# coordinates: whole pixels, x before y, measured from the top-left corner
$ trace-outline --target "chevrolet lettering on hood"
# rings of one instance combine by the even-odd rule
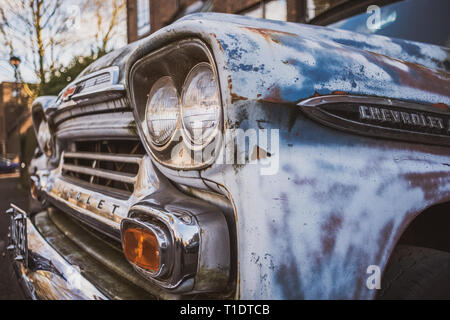
[[[410,111],[399,111],[370,106],[359,105],[360,118],[362,121],[373,122],[385,122],[388,124],[399,124],[400,127],[410,131],[410,127],[420,132],[424,132],[428,129],[438,132],[443,132],[450,135],[450,129],[448,125],[450,124],[449,120],[442,117],[432,116],[429,114],[417,113]]]

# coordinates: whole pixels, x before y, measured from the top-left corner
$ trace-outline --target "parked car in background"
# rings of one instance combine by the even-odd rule
[[[224,14],[194,14],[181,19],[142,40],[115,51],[94,62],[57,97],[42,97],[33,102],[32,117],[42,155],[35,162],[33,196],[44,204],[41,209],[30,213],[14,206],[8,212],[12,217],[12,252],[21,282],[33,298],[128,299],[138,298],[305,299],[442,298],[450,298],[450,240],[448,229],[450,218],[450,96],[448,22],[435,19],[438,14],[449,11],[449,1],[436,1],[425,10],[428,1],[380,2],[381,21],[366,25],[367,15],[364,10],[331,11],[316,19],[316,25],[279,22]],[[412,20],[419,9],[420,22]]]
[[[18,162],[10,159],[4,158],[0,158],[0,173],[10,173],[14,172],[20,168],[20,166]]]

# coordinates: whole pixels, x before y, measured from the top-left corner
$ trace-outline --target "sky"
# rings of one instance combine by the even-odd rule
[[[64,48],[59,55],[58,62],[63,65],[67,65],[71,61],[74,56],[81,55],[89,55],[94,44],[94,33],[97,28],[95,16],[93,11],[86,11],[82,12],[81,4],[81,0],[64,0],[62,9],[74,17],[75,22],[71,27],[73,35],[76,40],[74,44]],[[9,63],[9,57],[0,50],[0,82],[5,81],[14,81],[14,70]],[[22,78],[25,82],[34,83],[39,82],[34,72],[32,63],[21,57],[22,62],[19,68]],[[120,33],[111,40],[111,45],[110,49],[118,48],[126,44],[126,17],[124,15],[119,26]],[[19,51],[24,50],[23,46]]]

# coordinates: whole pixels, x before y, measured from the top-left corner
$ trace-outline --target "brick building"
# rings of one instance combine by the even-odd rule
[[[28,120],[28,109],[29,99],[26,94],[23,85],[12,82],[2,82],[0,85],[0,157],[7,157],[13,158],[20,154],[20,133],[22,125]]]
[[[144,37],[173,22],[184,15],[195,12],[217,12],[239,14],[255,17],[294,22],[306,22],[313,18],[328,8],[335,6],[347,0],[127,0],[127,30],[128,42],[132,42]]]

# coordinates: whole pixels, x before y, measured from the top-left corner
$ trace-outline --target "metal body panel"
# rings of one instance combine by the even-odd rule
[[[224,129],[279,129],[279,150],[270,150],[271,158],[280,160],[275,174],[261,175],[261,165],[242,165],[214,164],[208,168],[194,171],[171,170],[160,163],[154,163],[164,174],[178,183],[199,187],[226,195],[234,206],[237,231],[238,297],[245,299],[323,299],[348,298],[373,299],[377,291],[366,288],[367,267],[377,265],[383,270],[398,238],[415,216],[431,205],[450,200],[450,152],[448,148],[414,143],[406,143],[354,135],[324,127],[308,119],[295,104],[313,96],[340,94],[394,99],[422,104],[430,110],[447,110],[450,103],[449,74],[444,70],[449,50],[437,46],[325,28],[216,14],[200,14],[186,17],[146,38],[128,61],[128,73],[135,61],[163,46],[182,38],[196,37],[203,40],[212,52],[217,66],[224,110]],[[225,137],[223,154],[233,154],[234,137]],[[271,159],[257,157],[266,168]],[[201,177],[203,188],[197,176]]]
[[[268,165],[263,163],[241,166],[215,165],[201,173],[204,179],[219,185],[232,201],[235,207],[237,224],[240,286],[240,298],[247,299],[271,298],[282,299],[366,299],[375,297],[376,291],[366,288],[367,268],[371,265],[377,265],[383,271],[391,252],[400,236],[415,216],[433,204],[450,201],[450,154],[448,148],[420,145],[356,136],[316,124],[297,111],[291,112],[294,107],[282,107],[265,119],[273,119],[264,125],[266,129],[289,127],[290,117],[295,116],[295,121],[289,130],[281,130],[279,147],[276,151],[269,149],[273,157],[280,157],[275,175],[261,175],[261,168]],[[261,114],[249,115],[249,127],[255,125]]]
[[[134,63],[152,52],[181,39],[198,38],[208,46],[216,64],[224,113],[224,130],[278,130],[278,144],[264,147],[260,140],[248,158],[254,158],[256,164],[215,164],[199,170],[173,170],[152,159],[157,172],[180,184],[222,194],[231,202],[235,215],[226,221],[235,223],[237,283],[235,297],[245,299],[296,299],[374,298],[376,291],[366,288],[367,266],[377,265],[383,270],[397,241],[410,222],[428,206],[450,200],[450,150],[446,147],[361,136],[326,127],[308,118],[297,104],[303,100],[316,96],[339,94],[393,99],[420,104],[426,109],[447,112],[450,104],[450,79],[447,71],[449,50],[437,46],[318,27],[217,14],[199,14],[186,17],[135,44],[101,59],[85,71],[84,75],[120,61],[120,71],[128,88],[130,71]],[[152,193],[147,184],[136,197],[131,197],[115,221],[109,218],[114,227],[125,217],[132,204]],[[235,136],[225,135],[222,142],[223,149],[216,159],[234,155]],[[105,195],[91,190],[99,199]]]

